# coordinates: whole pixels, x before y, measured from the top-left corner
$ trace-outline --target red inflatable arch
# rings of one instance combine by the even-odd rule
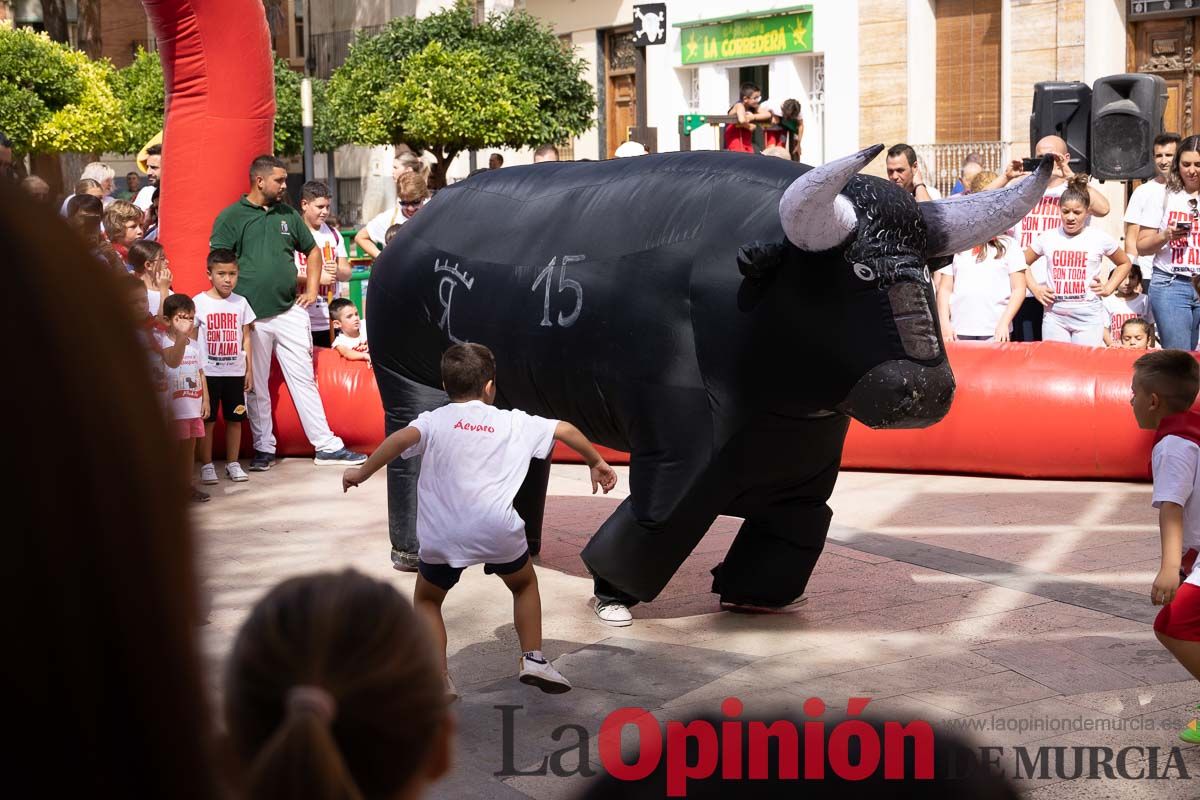
[[[275,107],[272,58],[269,32],[261,0],[142,0],[156,36],[163,65],[167,104],[163,143],[163,165],[160,209],[161,241],[171,262],[175,291],[193,295],[209,287],[204,266],[213,220],[222,209],[247,190],[249,164],[255,156],[272,151]]]
[[[1038,478],[1146,480],[1153,433],[1138,429],[1129,406],[1132,365],[1140,351],[1089,348],[1053,343],[995,345],[951,344],[948,349],[959,388],[950,412],[944,421],[926,430],[874,431],[852,423],[843,458],[843,468],[896,471],[945,472]],[[383,439],[383,413],[374,375],[362,362],[349,362],[331,350],[317,350],[317,380],[331,427],[351,448],[369,452]],[[276,373],[271,382],[280,455],[312,455],[287,390]],[[600,448],[612,463],[627,463],[628,455]],[[557,460],[572,461],[572,451],[556,450]]]

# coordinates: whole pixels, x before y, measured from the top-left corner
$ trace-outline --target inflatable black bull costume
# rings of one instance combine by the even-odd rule
[[[497,354],[497,405],[570,421],[594,442],[631,452],[630,492],[581,553],[604,599],[653,600],[721,513],[746,519],[715,575],[713,589],[726,602],[779,607],[801,595],[824,545],[831,514],[828,505],[850,416],[872,427],[925,427],[945,416],[955,383],[941,342],[926,259],[966,250],[1013,226],[1041,197],[1051,169],[1047,159],[1035,175],[1004,190],[921,204],[887,180],[856,174],[883,149],[879,145],[818,168],[757,156],[717,152],[678,153],[591,163],[547,163],[487,172],[443,190],[407,224],[379,258],[369,288],[371,348],[390,433],[447,398],[440,391],[439,356],[452,342],[482,342]],[[393,543],[414,542],[416,464],[397,460],[387,472]],[[533,540],[539,537],[549,465],[534,464],[516,502]]]

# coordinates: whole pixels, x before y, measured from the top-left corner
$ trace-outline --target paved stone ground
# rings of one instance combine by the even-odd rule
[[[645,706],[661,720],[718,712],[723,697],[738,696],[749,713],[800,717],[803,700],[816,695],[837,710],[853,695],[873,698],[868,710],[890,719],[923,719],[968,731],[978,744],[1006,747],[1003,763],[1013,769],[1015,746],[1176,747],[1178,730],[1191,719],[1200,688],[1153,638],[1148,590],[1158,566],[1157,531],[1145,484],[1027,481],[941,476],[843,473],[832,501],[835,522],[801,613],[779,618],[719,613],[707,574],[731,542],[740,521],[722,517],[656,602],[636,607],[634,626],[618,630],[600,624],[589,609],[590,587],[577,553],[625,493],[627,470],[612,495],[593,498],[583,466],[553,468],[543,551],[537,562],[544,607],[545,650],[577,688],[562,696],[545,695],[516,681],[517,648],[509,595],[499,579],[469,569],[446,603],[451,672],[461,692],[456,768],[431,794],[438,798],[567,798],[580,788],[582,777],[495,776],[505,768],[500,705],[515,705],[510,765],[526,772],[576,738],[552,739],[555,728],[572,722],[595,734],[607,713],[624,706]],[[248,607],[279,579],[298,573],[349,566],[390,581],[411,596],[414,577],[390,569],[383,476],[343,497],[339,470],[316,467],[306,460],[289,460],[241,485],[223,483],[197,514],[213,608],[204,641],[214,692],[219,693],[220,664]],[[1019,780],[1029,798],[1200,798],[1200,780],[1063,780]],[[1190,775],[1200,778],[1200,749],[1183,747],[1180,757]],[[590,766],[599,767],[594,734],[590,747]],[[1134,752],[1126,770],[1146,765]]]

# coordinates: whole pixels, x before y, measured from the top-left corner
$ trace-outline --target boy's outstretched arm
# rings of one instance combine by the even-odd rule
[[[388,464],[406,450],[419,443],[421,434],[418,429],[411,426],[406,426],[385,439],[384,441],[361,466],[347,469],[343,474],[342,483],[344,493],[352,486],[357,486],[368,479],[377,471]]]
[[[555,430],[554,439],[562,442],[581,455],[589,467],[594,495],[598,487],[602,488],[605,494],[615,487],[617,480],[616,472],[608,465],[583,434],[573,425],[567,422],[559,421]]]
[[[1160,533],[1162,546],[1161,565],[1152,587],[1152,604],[1157,605],[1166,605],[1172,601],[1180,585],[1180,567],[1182,558],[1183,528],[1183,506],[1173,502],[1162,502],[1160,508]]]

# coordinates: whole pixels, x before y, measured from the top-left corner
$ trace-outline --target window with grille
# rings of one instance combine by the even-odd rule
[[[1001,0],[938,0],[936,4],[936,139],[938,143],[998,141],[1001,137],[1000,120]]]

